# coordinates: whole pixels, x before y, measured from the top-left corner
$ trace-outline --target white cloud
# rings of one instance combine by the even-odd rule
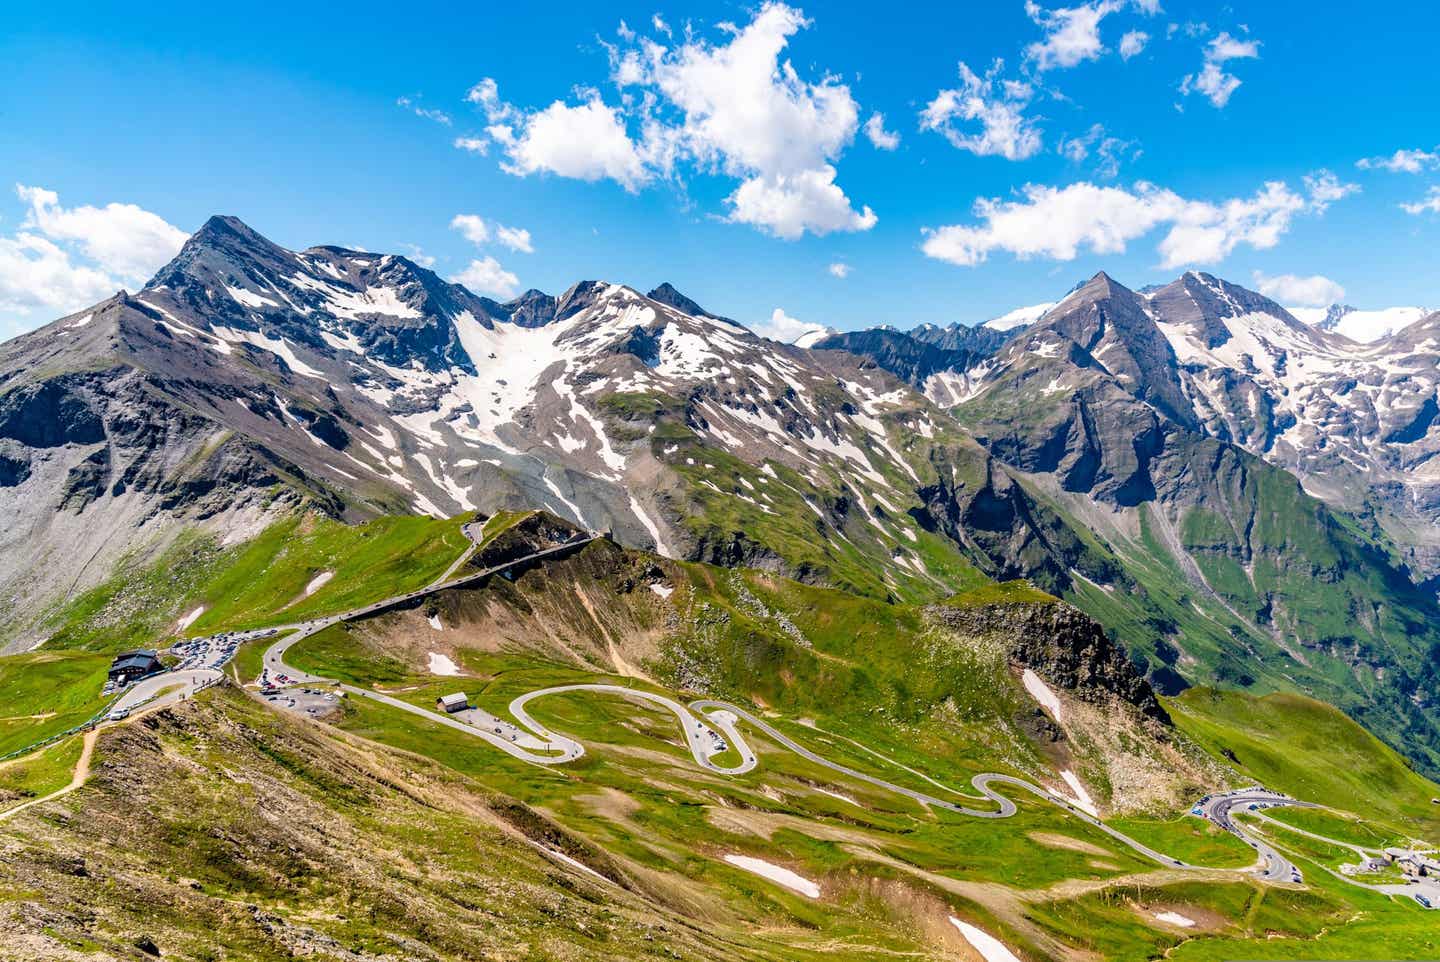
[[[75,263],[68,252],[46,238],[30,232],[22,232],[12,237],[0,237],[0,315],[28,316],[41,309],[55,316],[62,316],[103,299],[116,291],[119,286],[115,279],[100,269]],[[0,338],[20,331],[17,324],[10,332],[0,326]]]
[[[1154,16],[1161,12],[1161,6],[1159,0],[1136,0],[1136,6],[1142,13],[1148,16]]]
[[[827,331],[826,325],[801,321],[786,314],[782,308],[777,307],[773,311],[770,320],[753,326],[753,331],[760,336],[785,343],[792,343],[805,334]]]
[[[1212,39],[1207,46],[1206,59],[1212,62],[1223,63],[1233,59],[1253,59],[1259,57],[1259,42],[1252,40],[1241,40],[1224,31]]]
[[[1419,173],[1424,170],[1440,168],[1440,152],[1430,152],[1420,149],[1399,149],[1389,156],[1381,156],[1361,159],[1355,163],[1357,167],[1363,169],[1384,169],[1394,172]]]
[[[533,254],[534,250],[531,234],[527,229],[488,222],[483,218],[474,214],[458,214],[453,217],[450,224],[451,228],[460,232],[469,241],[478,247],[489,243],[493,240],[514,251]]]
[[[404,245],[409,252],[408,257],[411,261],[421,267],[429,269],[434,267],[436,263],[436,258],[427,254],[420,246],[413,244]]]
[[[624,121],[617,110],[603,103],[597,93],[592,91],[588,100],[573,107],[557,100],[545,109],[510,122],[493,124],[486,129],[491,138],[503,148],[508,159],[502,166],[506,172],[519,176],[547,172],[570,178],[593,182],[605,178],[612,179],[632,193],[650,179],[639,152],[627,133]]]
[[[1413,215],[1419,215],[1426,212],[1440,214],[1440,186],[1431,186],[1424,199],[1413,203],[1401,203],[1401,208],[1407,213]]]
[[[1187,75],[1183,78],[1179,89],[1182,97],[1194,92],[1202,94],[1217,108],[1224,108],[1235,91],[1242,84],[1238,77],[1223,70],[1223,64],[1233,59],[1253,59],[1259,57],[1259,41],[1241,40],[1231,36],[1228,32],[1222,32],[1207,44],[1202,67],[1198,73]]]
[[[1303,181],[1313,209],[1323,212],[1330,204],[1360,191],[1359,185],[1343,183],[1331,172],[1323,169],[1304,176]]]
[[[857,212],[836,182],[833,162],[853,140],[858,127],[859,107],[847,87],[828,75],[816,84],[803,80],[789,61],[780,59],[792,35],[809,24],[799,11],[778,3],[768,3],[742,28],[730,28],[730,42],[720,46],[693,39],[672,50],[650,47],[645,79],[679,115],[670,130],[672,151],[692,157],[699,163],[745,179],[729,198],[732,221],[749,223],[780,237],[792,240],[807,231],[817,234],[870,229],[877,219],[868,206]],[[646,138],[653,143],[660,139],[653,133]]]
[[[848,88],[829,75],[816,84],[803,81],[789,61],[780,60],[791,36],[809,24],[799,11],[775,2],[763,6],[750,24],[732,33],[730,42],[721,47],[694,40],[672,51],[652,50],[649,79],[683,115],[682,132],[688,147],[701,159],[717,163],[732,174],[788,174],[817,169],[851,142],[858,126],[859,108]]]
[[[1266,183],[1253,197],[1232,199],[1216,203],[1186,199],[1173,191],[1140,181],[1130,190],[1081,182],[1062,188],[1026,185],[1019,200],[979,199],[974,206],[978,224],[925,228],[922,249],[928,257],[971,267],[984,261],[992,251],[1007,251],[1022,259],[1042,257],[1063,261],[1073,260],[1082,249],[1097,254],[1123,254],[1128,243],[1164,226],[1170,227],[1158,246],[1164,268],[1219,262],[1242,244],[1258,249],[1272,248],[1290,227],[1294,217],[1303,213],[1321,214],[1332,200],[1351,191],[1323,172],[1307,180],[1304,196],[1278,181]]]
[[[482,79],[470,88],[465,97],[465,101],[480,107],[489,123],[500,123],[514,118],[518,113],[513,107],[500,99],[497,82],[492,78],[482,78]]]
[[[1226,72],[1215,63],[1206,62],[1199,73],[1185,76],[1179,89],[1182,96],[1188,96],[1193,90],[1207,97],[1216,108],[1223,108],[1241,83],[1237,77]]]
[[[527,229],[496,225],[496,238],[498,242],[514,251],[533,254],[534,250],[530,233]]]
[[[1141,152],[1133,143],[1108,135],[1103,125],[1096,123],[1085,134],[1071,138],[1062,138],[1057,147],[1058,151],[1073,163],[1081,164],[1094,155],[1096,175],[1104,179],[1112,179],[1117,176],[1122,161],[1139,157]]]
[[[54,242],[72,245],[106,272],[130,283],[141,283],[172,258],[188,238],[187,233],[171,225],[157,215],[132,204],[111,203],[102,208],[86,205],[67,209],[60,206],[58,196],[54,191],[16,184],[17,196],[30,206],[21,228],[35,229]]]
[[[504,169],[520,177],[543,171],[585,180],[612,179],[633,192],[661,177],[683,184],[681,164],[691,164],[698,172],[723,174],[740,182],[728,198],[731,221],[748,223],[782,238],[840,230],[866,230],[877,220],[868,206],[856,210],[836,182],[834,164],[859,131],[859,107],[846,85],[830,74],[815,82],[805,80],[784,54],[792,36],[810,24],[799,11],[779,2],[764,3],[747,26],[719,25],[727,41],[714,44],[689,33],[672,46],[622,30],[618,37],[626,47],[608,44],[612,80],[622,92],[620,106],[606,105],[596,91],[583,92],[580,106],[556,102],[540,112],[525,112],[501,101],[494,80],[481,80],[466,97],[486,111],[488,137],[505,151]],[[866,132],[884,150],[899,139],[878,120]],[[653,24],[658,33],[672,36],[657,16]]]
[[[938,131],[957,148],[982,156],[1001,156],[1011,160],[1021,160],[1032,156],[1041,149],[1042,139],[1033,122],[1024,116],[1024,110],[1033,93],[1031,86],[1020,82],[999,80],[1004,63],[997,59],[984,77],[978,76],[964,61],[958,64],[961,87],[941,90],[921,113],[920,129]],[[980,131],[961,129],[955,121],[979,121]]]
[[[490,141],[484,138],[470,137],[459,137],[454,140],[453,145],[455,148],[481,155],[488,155]]]
[[[881,150],[892,151],[899,147],[900,139],[899,134],[885,130],[883,114],[875,111],[865,123],[864,128],[866,135],[873,145]]]
[[[803,170],[793,175],[757,176],[743,182],[726,201],[733,207],[729,219],[734,222],[747,223],[787,240],[798,239],[806,231],[819,235],[840,231],[863,231],[873,227],[878,218],[868,205],[856,213],[843,191],[834,183],[835,169],[827,165],[818,170]]]
[[[1122,8],[1118,0],[1108,0],[1049,11],[1042,9],[1033,1],[1025,3],[1026,14],[1046,33],[1043,41],[1030,44],[1026,49],[1026,58],[1041,72],[1057,68],[1071,68],[1085,61],[1098,59],[1105,50],[1099,34],[1100,21]]]
[[[657,12],[652,17],[652,26],[654,30],[668,37],[672,36],[672,32],[669,26]]]
[[[838,279],[844,279],[848,277],[852,270],[851,266],[843,262],[835,262],[828,265],[827,270],[830,275]]]
[[[19,321],[41,311],[51,317],[62,316],[106,298],[123,287],[139,287],[177,253],[189,235],[136,205],[111,203],[103,207],[86,206],[63,208],[55,191],[16,184],[16,194],[29,207],[16,233],[0,237],[0,314],[9,315],[15,333],[23,326]]]
[[[490,256],[471,261],[464,270],[450,278],[452,282],[460,284],[477,294],[486,295],[502,300],[509,300],[519,293],[519,280],[515,274],[504,269],[496,259]]]
[[[482,217],[472,214],[456,214],[450,224],[451,228],[458,231],[470,242],[478,246],[489,242],[491,235],[489,226]]]
[[[1119,52],[1123,60],[1127,61],[1143,51],[1150,38],[1147,32],[1135,30],[1124,33],[1119,48]]]
[[[1252,275],[1260,293],[1283,304],[1310,307],[1323,307],[1343,301],[1346,292],[1343,286],[1321,274],[1304,277],[1291,274],[1267,276],[1258,271]]]
[[[451,126],[453,122],[450,116],[442,110],[424,107],[410,97],[402,96],[396,100],[397,106],[409,110],[417,116],[439,123],[445,126]]]

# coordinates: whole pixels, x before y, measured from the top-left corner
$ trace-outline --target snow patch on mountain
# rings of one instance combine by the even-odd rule
[[[1039,304],[1031,305],[1018,308],[984,322],[982,326],[1001,331],[1008,331],[1034,323],[1052,308],[1056,306],[1056,302],[1046,302]]]
[[[1429,315],[1431,310],[1420,307],[1396,307],[1374,310],[1358,310],[1350,306],[1337,304],[1327,308],[1289,308],[1290,313],[1309,324],[1329,330],[1358,343],[1368,344],[1390,337]]]

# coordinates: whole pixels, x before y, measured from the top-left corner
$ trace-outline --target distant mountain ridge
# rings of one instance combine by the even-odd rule
[[[1236,444],[1261,458],[1295,472],[1310,492],[1345,510],[1372,512],[1424,578],[1440,575],[1440,476],[1432,468],[1440,443],[1435,426],[1440,363],[1440,315],[1409,308],[1368,314],[1389,316],[1393,329],[1358,343],[1342,326],[1360,312],[1335,306],[1317,323],[1302,319],[1269,298],[1205,273],[1189,272],[1173,282],[1133,292],[1102,274],[1073,290],[1032,328],[1020,328],[1033,338],[1050,328],[1087,350],[1091,361],[1122,377],[1130,393],[1181,425]],[[913,382],[944,407],[970,402],[1020,356],[1002,362],[994,349],[961,354],[925,366],[926,378]],[[868,351],[861,331],[850,344],[909,381],[915,367],[890,360],[905,352],[893,344],[885,353]],[[1103,324],[1080,309],[1103,297],[1107,306]]]
[[[1402,332],[1416,365],[1380,364],[1333,334],[1307,327],[1261,296],[1202,274],[1139,295],[1100,273],[1026,327],[854,331],[815,351],[763,339],[662,283],[649,295],[609,281],[582,280],[556,296],[532,290],[505,304],[478,296],[403,257],[321,246],[289,252],[230,217],[211,219],[149,284],[0,345],[0,555],[15,562],[0,572],[0,637],[13,649],[42,640],[55,610],[114,571],[197,531],[234,543],[299,510],[346,518],[541,507],[635,547],[722,565],[762,568],[879,599],[931,602],[982,580],[1024,577],[1078,605],[1114,631],[1156,685],[1171,692],[1197,681],[1310,691],[1344,706],[1423,764],[1440,769],[1440,724],[1429,696],[1440,611],[1396,559],[1417,548],[1307,495],[1285,468],[1324,474],[1323,447],[1294,430],[1353,423],[1346,450],[1423,454],[1432,433],[1421,403],[1398,417],[1432,347],[1423,323]],[[1315,394],[1294,373],[1316,372]]]
[[[1397,307],[1375,310],[1361,310],[1349,305],[1333,304],[1326,308],[1288,308],[1290,313],[1310,325],[1334,332],[1359,343],[1368,344],[1395,334],[1433,313],[1430,309],[1419,307]]]
[[[146,285],[0,346],[0,506],[14,507],[0,527],[0,553],[25,560],[0,577],[0,588],[12,601],[11,644],[36,641],[54,597],[95,584],[129,550],[155,551],[190,525],[224,526],[233,538],[305,503],[344,519],[410,512],[450,515],[479,508],[543,507],[632,544],[675,556],[764,565],[871,593],[934,597],[976,563],[998,572],[1018,570],[1017,546],[1006,542],[1043,509],[1012,513],[1002,532],[961,545],[936,539],[907,510],[934,458],[985,479],[986,456],[950,420],[875,366],[842,352],[811,352],[766,341],[663,284],[649,295],[602,281],[580,281],[558,296],[532,290],[505,304],[475,295],[404,258],[325,246],[294,252],[275,245],[233,217],[215,217]],[[82,553],[95,530],[110,532],[99,552]],[[962,506],[991,488],[983,483],[959,498]],[[53,559],[79,555],[82,564],[61,566]]]

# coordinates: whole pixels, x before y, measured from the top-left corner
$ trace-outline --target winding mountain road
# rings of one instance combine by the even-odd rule
[[[463,529],[472,542],[441,577],[425,587],[390,597],[343,613],[239,633],[233,637],[237,641],[247,641],[273,634],[290,633],[266,651],[264,658],[265,669],[272,675],[285,674],[293,682],[328,683],[332,681],[292,670],[283,664],[283,656],[290,646],[331,626],[376,614],[442,591],[471,584],[517,567],[577,550],[597,539],[593,536],[584,536],[461,577],[450,577],[480,546],[474,539],[484,531],[467,524]],[[206,668],[185,667],[153,675],[132,685],[112,707],[107,716],[111,720],[122,718],[141,706],[159,707],[179,701],[220,680],[223,666],[232,656],[227,655]]]
[[[993,786],[1005,786],[1022,791],[1063,809],[1141,855],[1167,868],[1202,872],[1249,873],[1271,882],[1299,881],[1298,870],[1278,850],[1229,819],[1229,810],[1237,805],[1309,805],[1278,794],[1258,790],[1217,795],[1206,800],[1205,815],[1255,848],[1258,861],[1248,869],[1213,869],[1184,862],[1153,849],[1084,812],[1067,799],[1031,782],[1001,773],[980,773],[971,780],[976,796],[954,793],[959,799],[993,802],[994,808],[977,808],[891,782],[833,761],[804,746],[742,707],[718,700],[700,699],[687,706],[666,696],[644,690],[609,684],[572,684],[536,690],[514,698],[508,707],[516,725],[477,710],[467,720],[418,706],[392,696],[301,671],[285,662],[286,653],[296,644],[329,627],[380,613],[437,592],[475,583],[508,570],[582,548],[596,538],[586,536],[460,577],[449,577],[474,553],[475,544],[433,584],[345,612],[265,630],[287,633],[264,652],[262,677],[272,684],[333,685],[354,696],[363,697],[481,739],[513,757],[532,764],[550,766],[572,762],[585,755],[583,744],[536,721],[526,708],[531,702],[544,696],[580,692],[618,696],[655,705],[673,714],[680,724],[690,754],[699,766],[718,775],[735,776],[754,770],[758,757],[739,729],[741,722],[798,756],[844,776],[931,807],[977,818],[1007,818],[1019,811],[1015,802]],[[143,705],[156,706],[185,697],[220,678],[219,667],[166,672],[139,683],[115,705],[111,718]],[[728,766],[714,761],[733,750],[738,756],[738,763]]]
[[[1134,851],[1164,867],[1181,870],[1249,874],[1271,881],[1290,881],[1297,875],[1294,866],[1271,846],[1249,836],[1232,823],[1223,825],[1257,850],[1257,862],[1248,869],[1215,869],[1183,862],[1147,846],[1082,811],[1065,798],[1023,779],[1000,773],[979,773],[970,782],[979,795],[959,797],[993,801],[994,809],[974,808],[865,773],[831,760],[803,746],[766,721],[733,703],[703,698],[686,706],[664,695],[618,685],[576,684],[551,687],[525,693],[512,700],[508,709],[519,727],[497,721],[489,726],[474,724],[380,693],[300,671],[284,662],[286,651],[313,631],[284,638],[266,650],[266,671],[301,684],[335,684],[348,693],[370,699],[482,739],[515,758],[537,765],[550,766],[571,762],[583,756],[585,747],[573,738],[550,730],[527,712],[528,703],[545,696],[579,692],[615,695],[653,704],[672,712],[679,721],[691,756],[700,767],[720,775],[739,775],[756,768],[757,756],[738,728],[741,721],[799,757],[848,777],[935,808],[977,818],[1007,818],[1019,811],[1015,802],[991,786],[1003,785],[1024,791],[1064,809]],[[1243,796],[1246,804],[1306,805],[1276,793],[1250,792]],[[714,757],[733,748],[741,761],[731,767],[715,763]],[[541,747],[532,748],[504,735],[505,730],[529,734]]]

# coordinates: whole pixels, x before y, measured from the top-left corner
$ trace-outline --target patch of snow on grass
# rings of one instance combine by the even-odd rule
[[[443,624],[438,614],[432,614],[427,616],[428,622],[433,629],[437,631],[443,630]]]
[[[308,583],[304,591],[304,595],[308,597],[313,594],[327,583],[334,577],[334,570],[327,570],[319,573]]]
[[[201,605],[180,619],[177,625],[177,631],[184,631],[200,617],[206,611],[206,606]]]
[[[766,878],[784,887],[810,898],[820,898],[820,889],[818,884],[784,868],[754,857],[732,854],[727,854],[723,857],[727,863]]]
[[[1020,962],[1019,958],[1000,941],[977,927],[952,916],[948,919],[960,932],[967,942],[988,962]]]
[[[673,587],[658,583],[650,583],[649,589],[662,599],[668,599],[674,591]]]
[[[819,793],[845,802],[854,806],[861,807],[859,802],[847,795],[817,786],[813,786],[813,790]]]
[[[1181,927],[1186,928],[1194,927],[1196,924],[1194,920],[1173,911],[1163,911],[1153,915],[1157,920]]]
[[[1040,705],[1048,710],[1057,722],[1061,721],[1062,715],[1062,708],[1059,698],[1054,692],[1032,669],[1026,668],[1023,673],[1022,680],[1025,689]]]
[[[541,845],[527,839],[530,844],[540,851],[566,865],[584,872],[604,882],[614,885],[613,881],[586,865],[558,850]]]
[[[460,671],[457,665],[446,655],[431,651],[428,656],[428,669],[432,675],[447,676],[458,676]]]
[[[1083,784],[1071,770],[1067,769],[1060,773],[1062,778],[1069,787],[1073,793],[1076,806],[1092,817],[1099,818],[1099,810]]]

